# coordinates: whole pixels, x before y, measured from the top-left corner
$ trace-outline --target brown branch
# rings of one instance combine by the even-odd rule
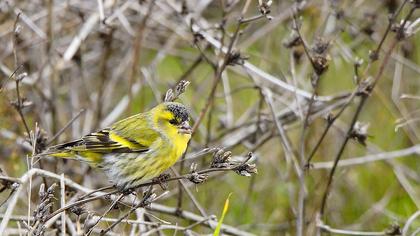
[[[323,195],[320,210],[320,215],[323,216],[325,212],[328,196],[331,190],[333,179],[337,165],[341,158],[347,144],[351,137],[351,133],[353,132],[353,128],[364,106],[367,99],[374,88],[377,82],[382,76],[383,73],[393,50],[396,46],[399,41],[395,39],[391,45],[385,56],[382,64],[379,70],[372,83],[368,87],[368,94],[364,94],[361,98],[356,111],[352,118],[350,125],[346,133],[346,136],[343,142],[340,146],[338,153],[334,159],[334,163],[333,167],[330,172],[327,183],[326,188]]]
[[[141,48],[144,36],[144,32],[146,28],[147,24],[152,12],[153,12],[153,8],[155,4],[155,1],[150,1],[146,15],[143,18],[138,27],[136,36],[134,40],[133,50],[132,65],[129,78],[128,95],[129,100],[128,111],[132,110],[131,109],[132,102],[133,96],[132,91],[131,89],[138,74],[138,70],[140,58]]]
[[[131,189],[136,189],[149,186],[162,184],[162,182],[168,182],[177,180],[186,179],[192,181],[198,176],[202,176],[209,173],[215,172],[219,172],[237,170],[247,163],[239,163],[241,164],[234,165],[230,167],[210,168],[191,173],[178,176],[169,178],[163,180],[159,179],[154,179],[144,183],[137,185]],[[64,207],[59,209],[52,213],[48,216],[47,220],[62,212],[71,208],[77,206],[96,200],[101,199],[107,196],[120,192],[120,190],[116,190],[111,192],[77,201]],[[83,196],[84,197],[93,194],[93,192]],[[104,189],[108,189],[110,187],[104,187]],[[93,191],[96,192],[98,191]]]
[[[338,153],[334,159],[334,163],[332,168],[329,174],[328,181],[322,199],[320,210],[320,216],[323,217],[325,212],[328,196],[331,190],[333,179],[336,169],[348,142],[352,136],[353,129],[364,106],[366,102],[379,80],[382,76],[384,72],[393,51],[396,46],[401,39],[399,34],[397,34],[390,46],[384,57],[383,61],[376,75],[373,79],[373,81],[365,80],[365,84],[361,83],[362,88],[359,92],[361,97],[355,113],[352,118],[350,125],[346,133],[346,136],[343,142],[340,146]],[[385,33],[383,38],[385,38],[388,33],[388,29]],[[404,5],[407,2],[405,1],[400,9],[401,10]],[[409,17],[413,13],[410,10]],[[396,13],[393,18],[395,19],[397,15]],[[407,16],[404,21],[408,20]]]
[[[27,133],[28,138],[30,134],[30,130],[26,120],[23,114],[22,109],[24,105],[21,97],[20,88],[20,81],[26,76],[25,73],[18,76],[17,77],[17,73],[13,73],[12,75],[13,75],[15,82],[17,99],[17,103],[14,106],[18,113],[24,125],[24,127]],[[13,29],[13,48],[14,62],[16,70],[21,67],[18,65],[17,50],[17,39],[19,32],[19,26],[18,24],[21,13],[18,13],[14,22]],[[32,140],[28,139],[31,145],[32,145]]]

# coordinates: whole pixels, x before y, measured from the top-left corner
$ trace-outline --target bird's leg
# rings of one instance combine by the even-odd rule
[[[158,176],[152,179],[152,181],[158,184],[159,184],[159,185],[162,189],[163,190],[167,190],[168,186],[167,180],[170,178],[170,174],[166,173],[163,173]]]

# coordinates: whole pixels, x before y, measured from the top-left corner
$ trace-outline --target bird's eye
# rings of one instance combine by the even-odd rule
[[[173,125],[177,125],[177,123],[178,123],[176,119],[172,119],[168,122]]]

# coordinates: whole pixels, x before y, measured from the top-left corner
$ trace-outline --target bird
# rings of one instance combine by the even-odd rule
[[[192,134],[192,129],[189,124],[189,112],[186,106],[180,103],[174,102],[163,102],[148,111],[134,115],[116,122],[108,127],[84,136],[79,139],[50,147],[41,155],[46,155],[60,158],[71,159],[75,159],[87,163],[94,168],[102,169],[117,189],[124,190],[128,190],[134,188],[140,184],[157,177],[173,165],[185,152]]]

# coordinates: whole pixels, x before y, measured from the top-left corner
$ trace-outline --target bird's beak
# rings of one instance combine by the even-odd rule
[[[179,126],[178,131],[180,133],[187,134],[191,134],[192,132],[192,130],[190,126],[188,121],[186,121],[182,122]]]

